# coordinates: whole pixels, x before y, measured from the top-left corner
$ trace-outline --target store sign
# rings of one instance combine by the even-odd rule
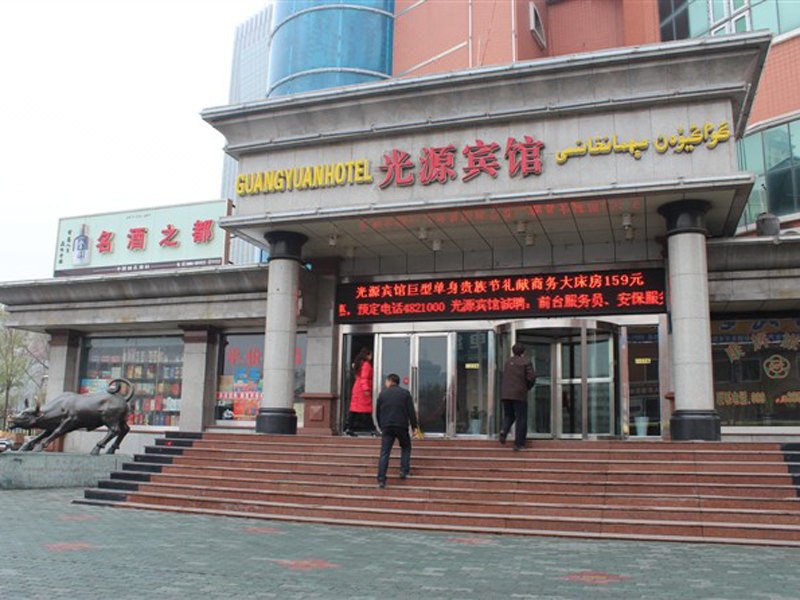
[[[652,136],[646,132],[626,138],[620,133],[587,132],[585,137],[568,145],[555,144],[551,154],[544,153],[549,143],[528,133],[499,140],[486,137],[469,140],[457,146],[449,140],[443,138],[440,145],[424,144],[415,157],[409,147],[396,147],[385,150],[378,161],[376,180],[371,173],[370,160],[364,159],[245,173],[238,175],[236,189],[239,197],[297,190],[312,190],[341,186],[370,184],[377,180],[377,189],[405,188],[417,185],[426,186],[444,185],[454,181],[468,183],[479,178],[495,179],[502,175],[521,179],[542,174],[545,168],[562,168],[571,160],[586,156],[622,155],[639,162],[648,150],[656,156],[671,154],[690,154],[700,148],[710,151],[729,141],[731,134],[729,121],[706,121],[701,125],[693,123],[668,131],[654,132]]]
[[[355,323],[434,320],[511,318],[581,315],[602,315],[665,312],[665,274],[663,268],[638,270],[590,271],[567,273],[517,275],[353,283],[338,286],[336,315],[338,323]]]
[[[54,272],[55,276],[125,272],[155,269],[215,265],[223,264],[226,245],[226,234],[218,225],[219,218],[228,215],[227,201],[208,202],[162,207],[137,211],[110,213],[61,219],[59,224]]]

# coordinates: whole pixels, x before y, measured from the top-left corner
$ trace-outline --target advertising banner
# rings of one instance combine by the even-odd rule
[[[204,202],[60,219],[59,225],[54,270],[54,276],[124,272],[156,269],[217,265],[224,264],[226,249],[226,232],[219,228],[218,220],[229,213],[227,201]]]
[[[555,273],[372,282],[343,284],[338,287],[336,319],[340,323],[361,323],[376,322],[535,317],[578,315],[598,315],[666,312],[664,269],[655,269]]]

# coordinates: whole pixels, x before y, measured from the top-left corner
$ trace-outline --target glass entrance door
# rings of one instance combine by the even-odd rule
[[[493,415],[489,402],[491,337],[487,331],[461,331],[444,333],[378,334],[376,341],[375,364],[375,396],[379,393],[388,374],[395,373],[399,375],[402,385],[412,393],[422,429],[428,435],[451,437],[461,435],[488,435]]]
[[[416,360],[412,370],[412,394],[416,402],[419,421],[421,429],[427,434],[435,434],[444,435],[447,431],[448,420],[449,378],[449,360],[448,335],[436,334],[414,336]]]
[[[376,397],[382,388],[387,375],[394,373],[400,377],[400,385],[410,391],[414,400],[421,427],[426,434],[443,435],[448,433],[450,396],[452,387],[450,379],[452,351],[450,347],[450,334],[378,334],[374,388]]]
[[[533,437],[584,438],[598,436],[610,436],[616,433],[616,404],[615,349],[616,330],[614,326],[596,321],[578,320],[515,322],[512,327],[512,339],[524,345],[537,373],[537,382],[529,394],[529,434]]]

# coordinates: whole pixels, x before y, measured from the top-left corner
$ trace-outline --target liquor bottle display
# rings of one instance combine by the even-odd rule
[[[87,340],[82,361],[80,391],[84,393],[104,390],[108,381],[116,377],[128,378],[136,386],[136,392],[130,404],[129,425],[165,427],[176,427],[179,423],[181,406],[183,346],[181,338],[165,337],[145,338],[94,338]]]

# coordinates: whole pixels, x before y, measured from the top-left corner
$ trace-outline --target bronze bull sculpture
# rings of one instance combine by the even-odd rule
[[[23,445],[19,451],[42,451],[53,441],[70,432],[80,429],[91,431],[103,426],[107,427],[109,433],[91,450],[91,455],[98,455],[112,438],[116,438],[106,453],[114,454],[131,428],[127,423],[129,403],[135,392],[134,386],[128,379],[118,378],[110,381],[105,392],[82,394],[66,392],[47,402],[41,407],[29,408],[11,417],[11,428],[42,429],[41,433]],[[127,394],[121,395],[122,383],[128,387]]]

